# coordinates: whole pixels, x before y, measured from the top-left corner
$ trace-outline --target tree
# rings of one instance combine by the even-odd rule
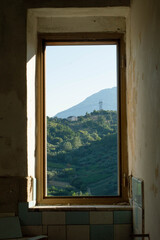
[[[63,146],[65,151],[69,151],[72,150],[72,144],[69,142],[65,142]]]
[[[80,148],[78,147],[82,146],[81,140],[80,137],[77,136],[73,138],[72,142],[72,146],[75,148]]]

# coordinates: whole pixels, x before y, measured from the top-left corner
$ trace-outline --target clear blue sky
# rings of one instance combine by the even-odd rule
[[[103,89],[107,88],[111,88],[117,85],[117,74],[116,45],[98,45],[86,46],[47,46],[46,51],[46,114],[51,117],[58,113],[71,107],[79,103],[89,96]]]

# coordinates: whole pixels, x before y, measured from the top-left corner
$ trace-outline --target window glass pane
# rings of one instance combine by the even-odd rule
[[[46,104],[47,126],[47,196],[116,196],[119,194],[118,171],[118,133],[117,100],[117,45],[81,45],[77,46],[46,46]]]

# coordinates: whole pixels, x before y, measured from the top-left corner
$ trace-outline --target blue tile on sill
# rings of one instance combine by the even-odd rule
[[[132,211],[114,211],[114,224],[131,224],[132,222]]]
[[[144,232],[143,225],[143,209],[140,207],[139,206],[136,202],[133,202],[133,230],[134,234],[140,234]]]
[[[143,181],[134,177],[132,177],[132,195],[133,201],[137,203],[140,207],[143,207]]]
[[[89,212],[87,211],[80,212],[78,211],[72,211],[70,212],[66,212],[66,224],[70,224],[73,225],[78,224],[82,225],[85,224],[89,224]]]
[[[143,205],[143,182],[140,180],[138,180],[137,189],[137,202],[140,207],[144,206]]]
[[[114,226],[112,225],[90,225],[90,240],[114,240]]]

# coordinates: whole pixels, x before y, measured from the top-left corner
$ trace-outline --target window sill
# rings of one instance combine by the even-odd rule
[[[126,205],[125,202],[123,206],[122,204],[120,205],[71,205],[59,205],[41,206],[35,206],[29,209],[32,211],[106,211],[123,210],[132,210],[132,206],[130,205]]]

